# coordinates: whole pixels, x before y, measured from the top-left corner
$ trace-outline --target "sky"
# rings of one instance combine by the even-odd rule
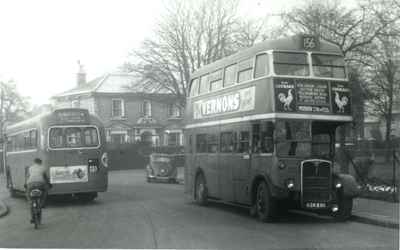
[[[56,94],[72,88],[76,86],[76,73],[78,69],[78,59],[84,66],[89,80],[107,73],[114,72],[128,57],[129,51],[140,46],[141,41],[152,36],[157,21],[169,0],[109,0],[105,1],[97,0],[34,0],[0,0],[0,80],[6,81],[12,79],[16,82],[18,91],[24,96],[30,97],[32,104],[39,104],[49,103],[49,98]],[[263,16],[269,13],[276,13],[299,2],[294,0],[243,0],[239,6],[240,14],[244,16]]]

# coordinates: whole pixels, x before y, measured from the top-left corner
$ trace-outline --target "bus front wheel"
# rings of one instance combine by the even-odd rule
[[[202,206],[207,205],[207,198],[208,194],[205,179],[203,175],[204,174],[198,174],[195,181],[195,193],[194,197],[197,204],[202,205]]]
[[[265,181],[262,181],[257,187],[257,191],[256,195],[255,204],[256,214],[259,220],[263,222],[268,222],[272,221],[275,217],[276,209],[276,203],[272,196],[271,195],[267,185]]]
[[[337,212],[333,212],[333,217],[334,217],[336,221],[344,221],[350,218],[351,216],[353,204],[353,200],[352,198],[344,197],[343,196],[338,199],[338,210]]]

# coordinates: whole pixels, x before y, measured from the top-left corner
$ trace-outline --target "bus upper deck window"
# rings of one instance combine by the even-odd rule
[[[256,56],[256,61],[254,74],[254,78],[256,78],[264,76],[268,74],[269,73],[268,62],[268,55],[264,53],[265,54],[260,54]]]
[[[195,79],[194,80],[193,78],[190,92],[190,96],[196,96],[198,94],[198,90],[199,86],[198,87],[199,79],[197,78]]]
[[[210,91],[214,91],[222,88],[222,70],[217,70],[219,71],[216,71],[209,76],[210,84]]]
[[[336,78],[345,78],[345,72],[344,59],[342,56],[332,55],[312,54],[312,58],[313,72],[315,76],[327,77]]]
[[[234,84],[235,84],[236,80],[236,64],[232,64],[234,65],[227,66],[225,69],[224,74],[224,87],[230,86]]]
[[[209,90],[209,86],[208,75],[204,75],[200,77],[200,81],[199,83],[200,87],[199,88],[199,94],[207,93]]]
[[[277,75],[287,75],[304,76],[308,76],[309,74],[309,68],[308,64],[307,55],[306,53],[299,53],[279,52],[275,52],[273,53],[274,65],[274,70]]]
[[[238,72],[237,81],[238,83],[250,80],[252,79],[253,65],[253,60],[252,58],[240,62],[239,64],[238,62]]]

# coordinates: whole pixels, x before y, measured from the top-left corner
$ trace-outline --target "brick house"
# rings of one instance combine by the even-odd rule
[[[76,87],[52,97],[54,108],[63,108],[78,107],[88,109],[90,113],[97,115],[103,122],[106,129],[107,142],[114,144],[132,143],[138,141],[145,141],[155,146],[176,146],[183,145],[183,113],[179,107],[177,98],[173,95],[164,91],[154,89],[142,83],[138,83],[133,75],[129,74],[107,74],[104,76],[96,78],[88,82],[84,81],[86,77],[84,72],[80,70]]]

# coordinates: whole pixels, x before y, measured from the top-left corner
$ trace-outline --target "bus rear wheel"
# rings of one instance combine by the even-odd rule
[[[196,176],[195,183],[195,192],[194,196],[196,203],[203,206],[207,205],[207,199],[208,193],[205,181],[203,174],[199,174]]]
[[[256,214],[259,220],[263,222],[269,222],[276,218],[276,203],[272,196],[271,195],[267,185],[265,181],[262,181],[257,187],[255,203]]]
[[[11,178],[10,177],[8,173],[7,176],[7,185],[10,197],[15,198],[17,196],[17,192],[16,191],[13,187]]]
[[[79,193],[75,195],[77,196],[79,200],[86,202],[89,202],[94,200],[97,196],[97,192],[92,192],[88,193]]]

